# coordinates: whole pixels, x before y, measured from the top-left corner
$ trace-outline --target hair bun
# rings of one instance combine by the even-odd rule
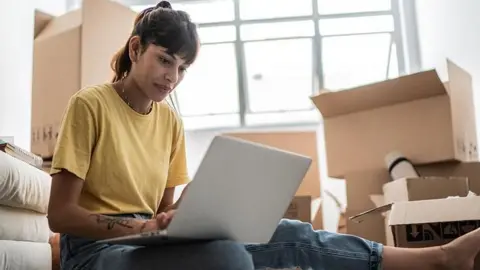
[[[158,3],[155,8],[161,8],[172,9],[172,8],[171,4],[167,1],[162,1]]]

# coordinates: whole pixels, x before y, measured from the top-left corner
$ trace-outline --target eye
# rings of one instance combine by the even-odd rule
[[[185,73],[183,72],[187,72],[188,67],[181,67],[179,68],[180,72]]]
[[[167,65],[171,64],[171,61],[165,58],[166,57],[159,56],[159,61],[161,64],[165,64]]]

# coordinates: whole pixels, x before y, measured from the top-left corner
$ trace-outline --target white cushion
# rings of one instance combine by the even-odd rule
[[[23,241],[43,243],[48,243],[51,233],[46,215],[34,211],[4,206],[0,206],[0,239],[5,240]]]
[[[20,269],[39,270],[52,269],[52,254],[50,244],[46,243],[40,243],[16,241],[0,240],[0,269]]]
[[[51,176],[45,172],[32,166],[5,153],[0,151],[0,205],[4,205],[12,207],[21,208],[36,211],[40,213],[46,214],[47,212],[51,183]]]

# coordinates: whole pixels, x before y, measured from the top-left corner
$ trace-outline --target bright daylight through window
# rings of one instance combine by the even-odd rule
[[[187,129],[198,129],[280,124],[307,124],[316,122],[321,118],[308,97],[322,89],[336,91],[397,76],[405,72],[405,56],[399,8],[395,1],[385,0],[190,0],[172,1],[173,8],[187,11],[198,25],[202,46],[198,60],[188,71],[185,79],[175,92],[175,98]],[[139,11],[145,8],[145,4],[156,4],[145,0],[117,0],[130,4],[133,9]]]

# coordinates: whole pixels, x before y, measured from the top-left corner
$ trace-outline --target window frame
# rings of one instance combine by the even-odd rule
[[[234,26],[236,30],[236,38],[233,42],[235,47],[235,52],[237,59],[238,97],[240,124],[234,128],[245,128],[262,126],[262,124],[249,125],[246,120],[248,115],[261,114],[264,112],[253,113],[249,111],[248,85],[246,75],[246,59],[245,55],[244,44],[248,42],[256,42],[253,40],[241,40],[241,26],[248,24],[283,22],[292,22],[306,20],[313,21],[315,32],[312,38],[313,44],[312,48],[313,80],[313,84],[312,95],[317,93],[324,87],[324,82],[322,60],[322,38],[325,37],[337,36],[333,35],[322,36],[320,33],[320,20],[328,18],[344,18],[383,15],[392,15],[394,23],[394,30],[390,32],[392,36],[392,42],[395,43],[399,76],[411,73],[420,69],[420,55],[417,34],[415,18],[415,6],[405,1],[391,0],[391,9],[386,11],[375,11],[348,13],[330,14],[320,14],[318,7],[319,0],[312,0],[312,15],[302,16],[294,16],[278,18],[250,19],[241,19],[240,12],[240,0],[231,0],[234,4],[234,20],[223,22],[197,23],[198,27]],[[152,0],[116,0],[126,5],[154,5],[158,1]],[[284,126],[292,126],[317,124],[321,122],[321,116],[316,121],[303,122],[300,118],[298,123],[285,122]],[[81,0],[67,0],[67,11],[78,6]],[[172,1],[172,4],[178,3],[187,4],[197,0],[180,0],[176,1]],[[296,37],[292,36],[293,37],[273,39],[274,40],[282,40]],[[208,44],[226,43],[224,42],[208,42]],[[178,109],[182,104],[176,100]],[[263,126],[271,126],[271,123],[264,123]],[[205,129],[216,129],[211,127],[206,127]],[[218,126],[218,130],[225,127]],[[283,110],[277,113],[285,113]],[[273,40],[271,39],[261,39],[264,40]]]

